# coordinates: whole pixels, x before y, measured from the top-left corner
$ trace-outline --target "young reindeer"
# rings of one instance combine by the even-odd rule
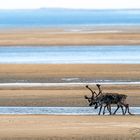
[[[99,94],[94,97],[94,99],[91,99],[89,100],[90,102],[89,106],[95,105],[95,109],[99,107],[100,105],[100,109],[98,115],[100,115],[103,105],[104,105],[103,115],[105,114],[105,110],[106,106],[107,108],[110,113],[111,116],[111,104],[117,104],[117,108],[113,114],[116,114],[117,110],[121,107],[123,115],[125,115],[128,110],[128,112],[131,116],[132,115],[129,110],[129,104],[126,104],[125,101],[127,97],[127,96],[123,94],[113,93],[102,93],[102,91],[99,84],[95,85],[97,86],[99,90]],[[126,109],[125,108],[125,112],[124,113],[123,107],[124,105]]]

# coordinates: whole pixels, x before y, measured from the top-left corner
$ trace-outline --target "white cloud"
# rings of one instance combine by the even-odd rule
[[[50,7],[67,8],[76,8],[93,9],[120,9],[124,8],[135,9],[139,9],[140,7],[140,0],[0,0],[0,9],[28,9],[33,8]]]

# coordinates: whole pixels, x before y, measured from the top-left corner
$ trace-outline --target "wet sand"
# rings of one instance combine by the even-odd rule
[[[30,83],[39,82],[43,82],[47,83],[51,82],[55,83],[60,82],[66,82],[65,78],[80,78],[80,80],[76,82],[85,82],[89,80],[134,80],[139,81],[140,79],[140,65],[138,64],[111,64],[24,64],[16,64],[0,64],[0,82],[2,83],[7,82],[5,83],[20,82],[32,82]],[[66,81],[68,82],[72,82],[73,81]]]
[[[67,27],[61,28],[48,28],[36,29],[32,28],[32,29],[27,28],[23,29],[12,29],[0,30],[0,46],[24,46],[31,45],[38,46],[40,45],[45,46],[50,45],[48,46],[63,45],[113,45],[140,45],[140,27],[138,26],[134,27],[134,26],[126,27],[118,26],[108,27],[102,26],[96,27],[92,26],[94,27],[75,28],[65,28]]]
[[[26,140],[30,139],[31,140],[42,140],[46,139],[53,140],[66,140],[64,139],[73,140],[71,139],[80,140],[124,140],[128,139],[133,140],[139,140],[140,138],[140,117],[138,116],[58,116],[38,115],[0,115],[0,139],[5,140],[21,140],[26,139]]]
[[[4,89],[6,90],[0,90],[0,106],[44,106],[57,107],[55,106],[62,107],[84,107],[88,106],[88,104],[87,100],[84,99],[84,95],[86,95],[91,96],[91,92],[88,90],[83,86],[84,87],[71,87],[73,88],[65,87],[61,88],[57,87],[57,89],[51,88],[47,89],[18,89],[10,90]],[[139,85],[135,86],[137,85],[130,86],[128,85],[126,86],[122,85],[124,86],[117,85],[119,86],[113,85],[115,86],[109,85],[106,86],[102,84],[103,92],[111,92],[116,93],[125,94],[128,96],[127,99],[127,103],[131,104],[129,105],[139,107],[140,105],[140,89]],[[95,85],[91,86],[92,89],[98,92],[98,91]]]

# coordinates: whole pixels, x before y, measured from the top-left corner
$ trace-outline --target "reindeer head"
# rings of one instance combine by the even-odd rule
[[[89,106],[94,106],[95,110],[96,109],[100,106],[100,102],[95,99],[93,100],[91,100],[89,104]]]
[[[86,88],[90,90],[92,94],[92,95],[93,96],[89,97],[85,95],[84,98],[88,100],[89,106],[95,105],[96,104],[95,99],[95,94],[97,96],[96,92],[91,89],[87,84],[86,87]]]
[[[88,100],[88,103],[92,102],[91,101],[91,97],[89,97],[86,95],[83,97]]]
[[[88,100],[89,106],[92,106],[96,104],[95,98],[92,97],[94,96],[89,97],[86,95],[83,97]]]
[[[89,98],[86,94],[84,97],[85,99],[89,99],[90,97]]]
[[[100,106],[99,102],[96,101],[95,104],[94,108],[96,109]]]
[[[91,99],[89,103],[89,106],[91,106],[95,105],[96,108],[97,104],[97,101],[95,99]]]

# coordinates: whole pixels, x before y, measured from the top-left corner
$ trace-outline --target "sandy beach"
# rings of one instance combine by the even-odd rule
[[[0,115],[0,139],[5,140],[22,140],[24,139],[29,140],[27,139],[34,140],[45,140],[43,139],[52,140],[63,140],[67,139],[70,140],[74,139],[79,140],[124,140],[128,139],[133,140],[139,140],[140,138],[140,117],[138,116],[58,116],[38,115]]]
[[[50,28],[36,29],[32,28],[32,29],[27,28],[23,29],[6,29],[8,30],[1,29],[0,32],[0,46],[24,46],[31,45],[38,46],[40,45],[45,46],[49,45],[50,46],[55,46],[62,45],[60,46],[69,45],[140,45],[140,28],[139,26],[133,27],[135,26],[128,26],[124,27],[124,26],[107,27],[103,26],[99,27],[94,26],[92,27],[86,27],[82,28],[78,27],[76,29],[74,28],[66,28],[68,27],[60,28]]]

